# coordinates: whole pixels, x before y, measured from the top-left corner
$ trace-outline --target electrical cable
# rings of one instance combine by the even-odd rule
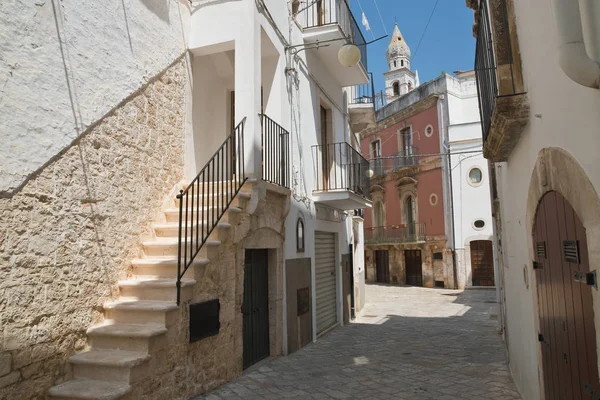
[[[380,11],[378,5],[377,0],[374,0],[374,3],[376,7],[378,13],[380,17],[381,22],[385,32],[386,36],[388,36],[388,32],[384,22]]]
[[[361,19],[362,22],[362,17],[363,15],[366,20],[366,14],[365,14],[361,4],[360,1],[361,0],[357,0],[357,2],[361,11],[362,14]],[[373,33],[372,29],[370,29],[370,25],[368,31],[371,33],[373,41],[374,39],[375,41],[375,37]],[[368,24],[368,19],[367,22]],[[366,30],[366,27],[365,28]]]
[[[413,62],[417,55],[417,54],[427,30],[439,2],[439,0],[436,0],[436,3],[435,3],[430,15],[427,23],[419,41],[417,48],[416,48],[414,56],[412,58]]]

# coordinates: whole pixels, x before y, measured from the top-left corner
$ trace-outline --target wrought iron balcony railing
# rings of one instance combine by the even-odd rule
[[[369,77],[370,79],[369,83],[364,84],[350,87],[349,90],[349,104],[369,104],[373,105],[375,102],[375,94],[373,77],[372,73],[369,73]]]
[[[262,127],[262,180],[287,188],[290,187],[289,165],[290,151],[290,143],[289,132],[265,114],[260,114]]]
[[[395,225],[375,227],[365,228],[364,232],[365,234],[364,240],[365,244],[405,243],[412,243],[426,241],[425,228],[425,223],[410,223],[412,224]]]
[[[497,98],[512,96],[524,93],[518,89],[521,85],[518,81],[520,73],[516,71],[516,67],[513,56],[507,10],[505,0],[496,0],[502,10],[494,20],[494,30],[492,27],[487,0],[481,0],[479,7],[478,25],[476,47],[475,64],[483,139],[486,141],[490,131],[493,113]],[[495,46],[495,40],[499,40],[500,44]]]
[[[368,71],[366,42],[359,26],[348,4],[347,0],[315,0],[312,5],[307,6],[301,13],[303,14],[303,28],[310,28],[335,24],[339,25],[344,35],[348,37],[361,50],[361,61],[364,69]]]
[[[374,158],[370,160],[371,169],[373,172],[373,176],[381,176],[393,172],[402,168],[415,166],[418,165],[417,148],[412,146],[410,146],[393,156]]]
[[[349,144],[345,142],[322,145],[316,145],[312,147],[316,181],[316,191],[321,191],[325,192],[347,190],[368,199],[370,195],[369,163],[362,155]]]

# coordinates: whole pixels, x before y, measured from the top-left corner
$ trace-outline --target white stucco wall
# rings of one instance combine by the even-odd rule
[[[587,175],[596,192],[600,193],[600,136],[597,131],[600,124],[600,91],[578,85],[567,77],[559,67],[557,30],[551,7],[543,0],[514,1],[524,79],[531,108],[530,120],[508,161],[497,166],[497,175],[502,217],[504,266],[507,318],[506,322],[511,372],[524,400],[536,400],[540,398],[541,359],[538,351],[535,276],[531,266],[531,260],[533,256],[531,233],[527,231],[526,221],[527,215],[526,205],[531,176],[539,151],[548,147],[562,148],[573,156]],[[599,333],[600,297],[597,291],[593,291],[597,338]],[[527,276],[529,285],[524,281]]]
[[[33,173],[49,161],[74,140],[89,126],[98,120],[125,98],[137,90],[150,78],[162,71],[186,50],[187,21],[189,13],[187,2],[175,0],[107,0],[98,2],[66,0],[40,0],[34,1],[12,0],[0,2],[0,125],[0,194],[14,191]]]
[[[303,37],[299,26],[289,18],[288,2],[265,0],[268,12],[258,12],[253,1],[229,2],[209,2],[201,4],[202,12],[191,15],[190,50],[195,57],[215,56],[228,51],[234,51],[234,87],[236,94],[235,119],[248,118],[245,133],[246,172],[260,175],[260,91],[262,86],[266,114],[290,133],[291,198],[290,211],[286,219],[285,259],[311,258],[313,274],[313,294],[315,282],[314,266],[315,262],[314,231],[323,231],[337,233],[337,259],[338,283],[337,287],[338,321],[342,319],[341,255],[349,253],[349,244],[353,242],[352,217],[343,212],[339,212],[340,223],[318,219],[312,193],[316,186],[312,146],[320,143],[320,105],[330,109],[331,125],[331,142],[343,142],[349,140],[348,118],[346,113],[342,88],[323,63],[315,50],[299,52],[300,62],[290,62],[284,46],[303,44]],[[303,218],[305,225],[305,252],[298,253],[296,247],[296,223],[299,216]],[[201,167],[197,157],[192,154],[186,154],[186,171],[192,171]],[[193,142],[202,139],[203,134],[192,127],[189,140]],[[313,338],[316,339],[316,313],[313,313]],[[202,90],[194,78],[194,92]],[[278,29],[273,27],[268,15],[272,17]],[[248,15],[255,15],[254,21],[249,21]],[[286,67],[293,67],[292,71],[285,73]],[[313,295],[313,311],[316,305],[316,299]],[[206,126],[199,129],[206,132]]]
[[[482,153],[482,137],[476,85],[474,77],[470,79],[461,79],[447,75],[447,96],[449,115],[449,137],[451,154],[452,182],[452,193],[456,256],[458,280],[461,286],[472,286],[470,256],[470,242],[474,240],[493,240],[493,224],[491,212],[491,200],[488,164]],[[470,182],[469,173],[474,167],[482,171],[482,180],[478,185]],[[473,224],[475,220],[484,220],[485,226],[480,229],[476,228]]]

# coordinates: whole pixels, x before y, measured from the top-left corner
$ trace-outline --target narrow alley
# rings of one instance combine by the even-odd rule
[[[438,400],[463,399],[520,399],[507,369],[505,348],[496,329],[497,321],[489,318],[489,310],[494,304],[495,292],[491,290],[470,290],[462,292],[414,287],[396,287],[380,285],[367,285],[367,296],[369,301],[353,323],[342,328],[337,328],[320,339],[288,357],[270,358],[251,367],[240,377],[216,390],[193,400],[246,399],[280,399],[285,398],[308,399],[434,399]]]

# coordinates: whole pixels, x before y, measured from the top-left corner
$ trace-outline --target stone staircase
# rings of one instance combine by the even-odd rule
[[[117,300],[104,304],[104,322],[90,327],[87,331],[89,350],[72,356],[69,361],[72,367],[72,379],[51,388],[48,393],[51,399],[95,399],[110,400],[122,398],[132,392],[134,384],[152,375],[152,356],[172,345],[179,345],[180,336],[174,331],[179,329],[181,316],[188,313],[181,313],[176,299],[179,205],[175,199],[168,207],[163,208],[164,216],[161,221],[153,224],[155,238],[142,242],[144,257],[132,260],[133,277],[119,282],[120,296]],[[243,187],[214,230],[194,261],[194,266],[187,271],[181,283],[181,308],[193,298],[193,287],[196,282],[193,278],[195,267],[206,265],[218,257],[220,245],[228,236],[238,216],[245,208],[251,195]],[[205,199],[202,208],[205,212],[211,211],[211,199]]]

